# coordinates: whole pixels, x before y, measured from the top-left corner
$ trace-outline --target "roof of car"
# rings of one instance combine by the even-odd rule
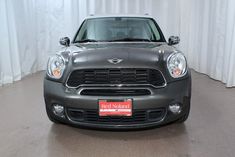
[[[98,18],[113,17],[136,17],[139,18],[137,17],[144,18],[154,18],[152,16],[148,15],[122,15],[116,14],[118,15],[91,15],[85,18],[86,19],[93,19]]]

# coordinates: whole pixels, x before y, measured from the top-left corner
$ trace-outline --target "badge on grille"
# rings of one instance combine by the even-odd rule
[[[124,60],[122,59],[114,58],[112,59],[108,59],[108,63],[109,62],[113,64],[118,64],[122,62]]]

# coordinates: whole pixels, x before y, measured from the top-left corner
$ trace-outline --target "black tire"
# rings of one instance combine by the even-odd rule
[[[182,117],[177,120],[177,123],[183,123],[188,119],[190,111],[190,102],[187,108],[187,111]]]
[[[188,118],[189,114],[185,114],[185,115],[181,117],[181,118],[177,120],[177,123],[184,123]]]
[[[50,109],[49,110],[47,106],[46,109],[47,115],[50,121],[57,124],[62,123],[56,119]]]

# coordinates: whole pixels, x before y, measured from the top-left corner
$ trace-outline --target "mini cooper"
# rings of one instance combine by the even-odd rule
[[[72,41],[68,37],[60,38],[61,49],[53,56],[49,58],[46,75],[44,81],[44,96],[48,118],[53,122],[94,128],[113,129],[134,129],[150,127],[162,125],[174,122],[182,123],[188,118],[190,110],[191,88],[191,74],[184,54],[174,46],[179,43],[180,39],[176,36],[171,36],[167,42],[161,30],[154,18],[147,16],[92,16],[85,19],[79,28]]]

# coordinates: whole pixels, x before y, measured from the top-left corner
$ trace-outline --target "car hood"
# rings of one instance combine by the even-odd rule
[[[72,45],[67,49],[70,51],[72,63],[74,67],[89,68],[95,68],[93,67],[100,68],[121,68],[126,67],[128,68],[149,67],[153,68],[153,66],[156,67],[165,60],[166,56],[170,53],[175,50],[175,48],[167,45],[166,43],[101,43],[97,43],[93,44],[86,44]],[[115,64],[109,62],[113,59],[118,59],[123,60],[119,63]]]

